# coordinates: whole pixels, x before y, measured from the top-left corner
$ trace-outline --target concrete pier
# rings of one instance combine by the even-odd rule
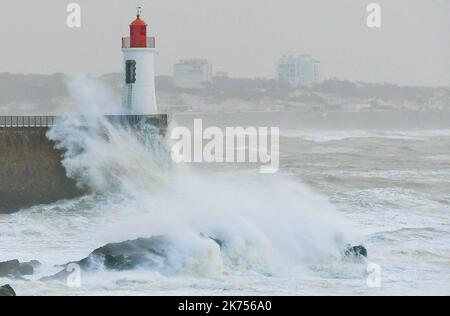
[[[66,177],[66,173],[61,163],[64,152],[55,148],[55,144],[46,137],[47,132],[58,118],[49,116],[19,116],[9,117],[2,116],[0,120],[0,213],[12,213],[24,208],[35,205],[53,203],[59,200],[79,197],[87,193],[77,188],[74,180]],[[106,116],[112,123],[129,124],[133,126],[152,125],[163,130],[167,129],[167,115],[134,115],[130,116]]]

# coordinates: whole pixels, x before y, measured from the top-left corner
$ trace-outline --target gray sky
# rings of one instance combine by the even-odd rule
[[[0,0],[0,34],[2,41],[1,47],[0,72],[29,73],[88,73],[96,75],[121,70],[122,55],[119,38],[128,35],[128,25],[134,18],[136,4],[144,6],[143,17],[151,26],[151,32],[156,36],[159,53],[156,66],[158,74],[171,74],[173,63],[182,58],[203,57],[213,60],[215,70],[227,71],[233,76],[256,77],[274,77],[274,64],[281,54],[309,53],[322,62],[323,77],[337,76],[344,79],[419,85],[439,85],[450,86],[450,0],[215,0]],[[78,2],[82,8],[82,28],[70,30],[66,25],[66,5],[71,2]],[[366,25],[366,5],[372,2],[378,2],[382,8],[382,29],[369,29]]]

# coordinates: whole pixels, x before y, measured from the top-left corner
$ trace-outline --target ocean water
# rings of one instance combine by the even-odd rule
[[[173,165],[167,158],[167,153],[150,145],[156,141],[145,132],[138,133],[114,127],[102,121],[89,130],[78,130],[74,121],[61,123],[48,135],[69,151],[64,163],[68,174],[97,193],[82,198],[34,207],[9,215],[0,215],[0,261],[19,259],[23,261],[37,259],[43,264],[36,274],[24,280],[0,279],[0,283],[10,283],[20,295],[340,295],[398,295],[429,294],[450,295],[450,129],[366,129],[362,126],[344,129],[318,122],[314,129],[301,125],[301,114],[287,118],[285,114],[266,113],[265,120],[253,115],[208,115],[204,119],[211,123],[261,125],[270,120],[281,127],[280,153],[281,159],[280,171],[275,175],[259,174],[257,165]],[[61,264],[86,257],[91,251],[107,243],[156,235],[166,235],[177,245],[171,252],[166,266],[156,269],[138,269],[123,272],[111,271],[82,272],[80,287],[73,288],[61,281],[41,282],[39,278],[58,272]],[[342,261],[341,248],[345,243],[365,245],[369,254],[366,262]],[[369,264],[375,264],[381,269],[379,287],[368,286]],[[198,114],[173,116],[173,125],[189,125]],[[200,237],[200,233],[227,240],[227,246],[221,250],[213,241]]]

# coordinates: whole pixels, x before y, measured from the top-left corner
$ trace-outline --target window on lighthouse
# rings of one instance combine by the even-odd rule
[[[134,60],[127,60],[126,63],[126,84],[132,84],[136,82],[136,61]]]

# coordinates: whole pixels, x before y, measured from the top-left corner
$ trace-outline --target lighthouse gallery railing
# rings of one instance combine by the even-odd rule
[[[122,48],[131,48],[131,41],[130,37],[123,37],[122,40]],[[147,37],[147,41],[146,48],[155,48],[155,37]]]

